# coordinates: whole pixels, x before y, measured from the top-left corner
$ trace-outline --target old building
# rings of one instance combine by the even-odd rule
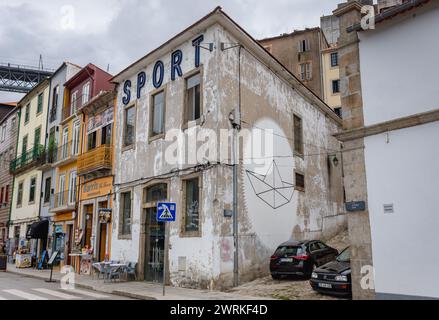
[[[114,91],[102,91],[79,110],[84,116],[84,129],[82,134],[83,146],[82,151],[78,159],[77,171],[80,183],[78,212],[79,212],[77,225],[83,230],[85,240],[84,246],[95,248],[94,252],[94,256],[97,261],[103,261],[109,257],[111,248],[111,236],[112,226],[111,216],[113,204],[112,199],[113,173],[113,150],[114,132],[113,128],[114,116]]]
[[[357,89],[361,87],[361,95],[348,101],[362,101],[362,109],[350,111],[359,119],[336,137],[344,142],[345,148],[364,147],[354,155],[348,155],[345,159],[352,170],[346,171],[346,182],[348,201],[366,201],[366,211],[349,213],[349,227],[355,247],[355,272],[359,275],[361,266],[373,262],[375,295],[379,299],[408,299],[439,298],[439,279],[436,274],[439,261],[436,245],[439,239],[437,229],[439,222],[436,205],[439,176],[438,159],[439,115],[436,80],[439,69],[436,52],[439,48],[439,40],[433,33],[439,29],[439,5],[437,1],[415,0],[389,9],[375,18],[375,29],[363,30],[358,23],[348,28],[346,36],[359,40],[352,58],[361,56],[361,74],[351,68],[345,67],[352,75],[344,74],[351,89],[355,80]],[[363,298],[366,290],[359,285],[355,290],[357,297]],[[427,42],[428,49],[419,51]],[[422,76],[422,81],[409,81]],[[362,176],[362,181],[355,180]]]
[[[44,241],[36,241],[29,232],[33,223],[38,222],[39,218],[42,173],[38,168],[43,161],[44,157],[44,146],[48,112],[47,103],[49,97],[50,83],[49,79],[45,79],[21,99],[18,104],[20,115],[18,122],[20,127],[18,137],[17,149],[15,158],[10,162],[10,171],[14,176],[14,182],[12,203],[11,207],[9,236],[15,249],[23,249],[23,251],[38,257],[45,245]]]
[[[82,149],[86,147],[82,145],[82,130],[84,130],[84,122],[83,115],[79,110],[84,106],[94,97],[102,91],[108,90],[113,87],[108,81],[111,75],[92,64],[89,64],[64,83],[64,97],[61,120],[59,124],[59,145],[57,149],[56,156],[53,166],[56,170],[55,192],[50,211],[54,214],[53,218],[54,224],[54,249],[61,251],[61,259],[63,263],[70,265],[72,262],[69,255],[75,244],[75,222],[77,218],[78,190],[79,181],[77,171],[77,161]],[[92,234],[87,234],[86,237],[90,238]],[[96,143],[96,141],[92,141],[89,143]]]
[[[341,119],[314,93],[219,8],[212,12],[112,78],[117,84],[117,107],[115,114],[114,202],[111,259],[136,262],[140,278],[150,281],[160,280],[165,272],[169,283],[177,286],[219,288],[232,285],[236,262],[239,267],[239,281],[244,282],[268,272],[269,258],[279,244],[289,239],[325,238],[334,234],[345,226],[341,172],[337,159],[340,144],[332,135],[341,130]],[[233,208],[233,168],[237,168],[238,248],[238,260],[234,259],[234,243],[231,212]],[[159,201],[176,202],[176,221],[165,224],[156,221],[157,205]],[[240,131],[238,163],[233,162],[229,139],[233,132],[230,115],[235,114],[234,123]]]
[[[12,108],[7,108],[8,112],[4,114],[0,122],[0,245],[5,244],[8,237],[8,224],[11,205],[13,177],[9,170],[9,163],[15,158],[18,133],[19,128],[18,123],[19,118],[18,113],[18,108],[12,106]]]
[[[50,211],[51,205],[51,201],[53,206],[56,177],[56,168],[52,166],[56,162],[58,149],[60,145],[59,138],[59,126],[62,119],[62,114],[64,99],[64,84],[82,68],[69,62],[64,62],[53,74],[50,79],[50,92],[48,104],[49,112],[48,110],[47,128],[45,136],[45,149],[46,149],[44,161],[41,165],[42,175],[42,199],[40,209],[40,215],[42,219],[51,219],[53,212]],[[52,249],[53,239],[53,229],[51,224],[48,234],[48,250]]]
[[[273,55],[281,63],[307,86],[319,97],[323,97],[322,69],[321,52],[323,44],[323,36],[320,27],[310,28],[302,30],[297,30],[291,33],[283,34],[279,36],[263,39],[259,41],[263,47]]]

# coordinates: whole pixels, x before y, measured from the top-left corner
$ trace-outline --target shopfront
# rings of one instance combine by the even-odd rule
[[[112,200],[111,198],[113,177],[109,176],[85,182],[81,188],[81,193],[80,208],[81,212],[79,225],[83,231],[83,236],[81,240],[82,247],[93,255],[94,260],[99,261],[103,261],[109,258],[110,253],[111,239],[111,234]]]
[[[60,263],[61,266],[68,265],[72,265],[72,260],[70,254],[75,248],[75,224],[74,220],[76,215],[75,212],[69,212],[67,213],[57,214],[53,217],[52,240],[51,252],[59,251],[59,255],[56,261]]]

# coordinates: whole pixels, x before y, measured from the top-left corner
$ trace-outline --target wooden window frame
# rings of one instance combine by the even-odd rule
[[[127,188],[129,189],[124,189],[119,192],[119,208],[118,213],[119,211],[118,224],[118,239],[121,240],[132,240],[132,236],[133,216],[134,192],[134,188]],[[123,221],[124,215],[123,216],[124,203],[122,206],[122,194],[126,194],[124,193],[130,193],[130,230],[129,234],[124,234],[122,233],[123,227]]]
[[[20,181],[19,181],[17,185],[17,193],[16,208],[21,208],[23,203],[24,189],[24,180]],[[21,184],[21,197],[19,197],[20,187]],[[20,203],[19,201],[20,199]]]
[[[181,178],[181,204],[182,212],[180,220],[180,238],[197,238],[195,237],[202,238],[202,206],[203,192],[202,188],[203,184],[203,176],[202,172],[196,172],[198,173],[193,173],[185,176]],[[186,219],[186,181],[194,179],[198,179],[199,198],[198,217],[199,215],[198,227],[197,231],[185,231]]]
[[[294,170],[293,172],[294,176],[294,189],[301,192],[305,192],[306,188],[305,175],[303,171],[298,170]],[[305,185],[302,187],[298,187],[296,181],[297,180],[296,177],[297,174],[303,176],[303,181],[304,181],[303,185]]]
[[[29,195],[28,204],[35,204],[37,195],[37,181],[38,179],[36,175],[35,176],[31,176],[29,182]],[[31,200],[30,198],[31,194],[32,180],[35,179],[35,183],[34,198],[31,202]]]
[[[189,123],[195,123],[196,126],[201,125],[204,114],[204,101],[203,97],[204,87],[204,83],[203,79],[204,73],[204,68],[201,64],[199,67],[192,70],[183,75],[182,80],[183,78],[184,84],[183,104],[182,117],[183,121],[182,122],[182,130],[189,129]],[[199,73],[200,75],[200,118],[193,121],[189,121],[187,115],[187,101],[188,97],[187,90],[187,85],[188,79],[194,76]]]
[[[167,105],[166,101],[167,97],[167,85],[164,85],[163,87],[153,91],[150,93],[149,124],[149,131],[148,135],[149,139],[149,143],[156,140],[162,139],[165,137],[166,133],[166,126],[165,128],[166,120],[166,109]],[[154,118],[153,119],[154,111],[154,97],[163,92],[164,98],[163,96],[164,101],[163,108],[163,117],[162,124],[163,132],[158,134],[154,134],[153,132]]]
[[[137,120],[137,102],[124,106],[123,110],[122,121],[123,119],[122,128],[122,144],[121,148],[122,152],[124,152],[128,150],[135,149],[136,144],[136,140]],[[133,143],[129,145],[125,145],[126,129],[125,131],[126,123],[126,114],[128,109],[131,109],[129,108],[134,108],[134,132]]]
[[[299,114],[295,113],[293,113],[293,145],[294,155],[303,158],[304,156],[304,144],[303,125],[303,119]],[[296,116],[299,120],[300,118],[301,126],[301,150],[296,150],[296,131],[294,119]]]

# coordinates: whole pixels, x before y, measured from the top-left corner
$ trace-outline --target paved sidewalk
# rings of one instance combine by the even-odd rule
[[[162,288],[161,284],[157,284],[140,281],[120,282],[105,283],[102,279],[98,280],[86,275],[81,275],[75,274],[75,285],[78,287],[97,291],[112,294],[133,298],[147,300],[270,300],[269,298],[265,298],[242,295],[241,294],[216,291],[189,289],[166,286],[166,296],[162,295]],[[7,272],[24,276],[46,280],[50,278],[50,270],[37,270],[28,268],[22,269],[18,269],[12,264],[8,264]],[[53,270],[53,280],[59,281],[63,275],[57,270]]]

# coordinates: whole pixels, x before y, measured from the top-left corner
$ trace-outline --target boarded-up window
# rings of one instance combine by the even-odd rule
[[[303,155],[303,134],[302,123],[302,119],[296,115],[294,115],[294,124],[293,122],[294,130],[294,149],[295,153],[299,153],[297,154]]]

